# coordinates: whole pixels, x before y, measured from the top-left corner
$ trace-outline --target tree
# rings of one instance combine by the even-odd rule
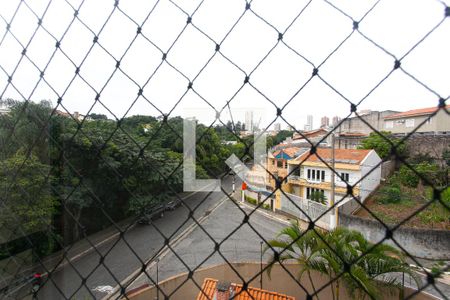
[[[276,145],[284,141],[286,138],[291,137],[292,137],[293,133],[292,131],[286,130],[280,130],[274,138],[273,140],[273,144]]]
[[[311,200],[322,204],[326,204],[327,203],[326,201],[327,199],[323,192],[319,191],[315,191],[311,193],[310,198]]]
[[[361,142],[361,146],[358,147],[358,149],[372,149],[376,151],[379,156],[383,159],[389,158],[391,155],[391,151],[392,149],[391,142],[396,148],[396,152],[398,156],[404,156],[406,149],[406,147],[404,143],[399,144],[400,140],[392,136],[391,132],[381,131],[380,133],[376,132],[369,133],[371,134]],[[391,143],[387,141],[388,139]]]
[[[340,286],[343,282],[348,294],[354,299],[363,299],[367,296],[373,299],[380,299],[382,290],[387,290],[393,292],[397,289],[403,289],[396,273],[408,274],[419,284],[419,278],[405,261],[404,256],[393,247],[383,244],[374,245],[366,240],[359,232],[340,227],[328,232],[317,230],[304,232],[296,221],[281,231],[275,239],[269,241],[265,251],[273,250],[278,252],[279,262],[296,261],[299,265],[298,280],[301,281],[304,274],[306,273],[313,289],[314,294],[318,298],[313,278],[313,271],[326,276],[330,279],[333,299],[339,299]],[[269,277],[272,266],[277,261],[273,254],[268,271]],[[341,276],[337,281],[332,281],[336,276]]]
[[[88,117],[89,117],[94,120],[106,120],[108,119],[106,115],[102,114],[91,113]]]
[[[28,235],[37,231],[47,231],[52,224],[53,216],[56,210],[57,203],[51,188],[53,178],[49,175],[50,169],[47,165],[41,164],[34,155],[28,157],[19,151],[11,157],[0,162],[0,185],[2,206],[0,210],[0,228],[7,228],[15,230],[20,227],[21,231],[17,231],[22,235]]]

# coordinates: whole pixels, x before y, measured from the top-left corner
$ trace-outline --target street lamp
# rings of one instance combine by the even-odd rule
[[[263,251],[263,241],[260,241],[260,287],[262,290],[263,286],[263,280],[262,267]]]

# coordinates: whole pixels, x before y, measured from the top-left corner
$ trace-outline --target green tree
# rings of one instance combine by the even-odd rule
[[[405,261],[404,257],[399,251],[392,247],[384,244],[374,245],[366,240],[361,233],[343,228],[338,228],[328,232],[317,230],[304,232],[296,221],[281,231],[276,238],[268,242],[270,246],[265,248],[265,252],[274,250],[279,253],[279,262],[294,261],[299,263],[298,281],[302,280],[304,273],[307,275],[315,294],[316,292],[313,271],[328,277],[331,281],[338,276],[341,278],[331,283],[333,299],[339,299],[340,291],[340,284],[344,285],[349,296],[354,299],[364,299],[368,297],[374,299],[380,299],[382,290],[394,291],[402,289],[401,282],[396,274],[401,273],[407,274],[415,280],[417,285],[420,281],[417,276]],[[271,265],[268,269],[269,277],[272,266],[277,262],[273,254],[270,261]]]
[[[382,159],[389,158],[391,155],[392,145],[385,139],[387,138],[396,148],[396,153],[400,156],[404,156],[406,148],[404,143],[398,144],[400,143],[400,139],[393,137],[391,133],[392,132],[382,131],[380,133],[374,132],[370,133],[370,135],[361,142],[361,146],[359,146],[359,149],[371,149],[375,150]]]
[[[326,201],[327,199],[323,192],[317,191],[315,191],[311,193],[310,198],[314,201],[322,204],[326,204],[327,203]]]
[[[94,120],[106,120],[108,119],[106,115],[102,114],[92,113],[87,116]]]
[[[7,159],[0,162],[0,187],[2,203],[2,209],[0,209],[0,228],[10,228],[15,229],[20,226],[23,235],[27,235],[37,231],[47,230],[51,226],[57,203],[51,188],[52,177],[49,176],[50,168],[46,165],[39,162],[36,156],[32,155],[28,157],[19,151],[19,152]]]

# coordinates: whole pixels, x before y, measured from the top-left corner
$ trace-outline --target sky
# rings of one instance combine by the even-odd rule
[[[450,66],[450,18],[444,19],[445,7],[450,1],[425,0],[337,1],[280,1],[252,0],[249,10],[245,11],[245,1],[193,0],[154,1],[146,0],[122,0],[115,9],[113,0],[25,0],[11,21],[20,0],[7,0],[0,3],[0,98],[40,100],[48,99],[56,106],[59,96],[68,112],[101,113],[120,118],[133,115],[162,115],[196,117],[200,122],[209,124],[215,120],[217,111],[229,105],[219,116],[223,123],[230,119],[230,110],[234,120],[245,121],[245,111],[256,110],[254,118],[263,128],[275,122],[284,128],[288,125],[276,115],[276,107],[283,108],[281,116],[298,129],[302,129],[308,114],[314,115],[314,127],[318,126],[323,115],[345,117],[350,114],[350,103],[360,103],[357,110],[406,110],[437,105],[439,97],[448,98],[450,94],[449,74]],[[401,66],[377,86],[393,69],[395,58],[401,58]],[[353,20],[361,21],[357,32],[353,30]],[[310,77],[315,66],[320,77]],[[82,3],[76,19],[73,11]],[[61,41],[59,50],[55,48],[56,39]],[[142,24],[142,34],[136,34],[137,28]],[[249,74],[249,84],[244,84],[245,75]],[[23,48],[27,45],[26,57],[22,57]],[[44,78],[40,81],[40,73],[45,67]],[[42,27],[38,27],[38,16],[42,18]],[[98,43],[93,45],[94,35],[98,35]],[[283,33],[283,40],[278,42],[279,32]],[[429,36],[425,35],[442,22]],[[8,76],[12,75],[12,84],[8,84]],[[191,23],[187,24],[188,15],[192,16]],[[10,23],[10,31],[6,31],[6,23]],[[162,60],[163,53],[167,53],[166,61]],[[80,66],[79,73],[75,74],[76,66]],[[137,92],[144,86],[142,96]],[[383,46],[385,52],[373,44]],[[220,44],[220,50],[216,52],[216,44]],[[187,90],[191,80],[193,89]],[[116,69],[117,59],[121,65]],[[99,92],[99,101],[94,100]],[[411,50],[425,36],[424,40]]]

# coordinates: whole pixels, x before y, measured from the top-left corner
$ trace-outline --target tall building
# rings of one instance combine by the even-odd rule
[[[307,131],[312,130],[313,128],[313,116],[311,115],[307,115],[307,120],[305,125],[304,126],[304,130]]]
[[[248,131],[253,132],[253,112],[251,111],[246,111],[245,116],[245,130]]]
[[[332,119],[332,126],[336,126],[341,120],[342,119],[338,116],[334,116]]]
[[[279,123],[274,123],[274,130],[278,132],[279,131],[281,130],[281,124]]]
[[[330,126],[329,125],[329,118],[327,116],[323,116],[321,119],[321,123],[320,127],[322,128]]]

